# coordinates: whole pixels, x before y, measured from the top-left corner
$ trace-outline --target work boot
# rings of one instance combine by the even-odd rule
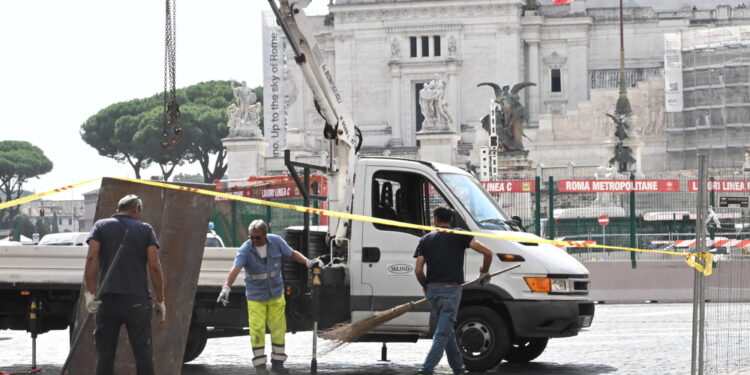
[[[269,373],[268,369],[267,369],[265,364],[263,364],[255,367],[255,373],[258,375],[268,375]]]
[[[271,372],[275,374],[289,374],[289,370],[283,367],[283,361],[279,360],[273,360],[271,361],[272,363]]]

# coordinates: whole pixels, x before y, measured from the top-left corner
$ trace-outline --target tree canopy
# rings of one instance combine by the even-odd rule
[[[30,179],[47,173],[51,171],[53,167],[53,163],[46,157],[41,149],[25,141],[0,141],[0,193],[1,191],[0,202],[4,198],[5,201],[19,198],[23,190],[23,184]],[[8,216],[2,215],[4,221],[14,217],[18,211],[18,207],[12,207],[7,210]]]
[[[161,148],[163,112],[163,98],[161,93],[148,98],[138,99],[112,104],[90,117],[81,127],[81,138],[102,155],[130,165],[139,179],[141,170],[154,163],[160,166],[163,180],[168,180],[177,166],[198,161],[202,170],[204,182],[211,182],[215,179],[221,179],[226,171],[226,152],[220,140],[228,135],[226,108],[233,102],[232,81],[208,81],[177,90],[177,97],[181,114],[179,125],[182,130],[182,138],[180,143],[167,149]],[[256,92],[262,92],[262,88],[255,88]]]

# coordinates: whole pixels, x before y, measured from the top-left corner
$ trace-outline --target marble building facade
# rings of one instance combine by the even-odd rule
[[[335,79],[356,124],[364,133],[362,155],[383,155],[444,161],[444,155],[431,155],[420,150],[421,114],[417,96],[421,87],[435,78],[445,81],[447,108],[454,120],[448,130],[456,135],[450,162],[461,167],[478,168],[479,147],[487,144],[487,133],[481,128],[480,119],[487,113],[493,94],[489,88],[476,86],[482,82],[494,82],[502,86],[525,81],[538,83],[521,91],[528,112],[524,143],[531,159],[549,168],[569,166],[593,167],[604,165],[611,156],[614,126],[605,113],[613,113],[618,94],[619,40],[619,10],[613,1],[577,0],[568,5],[554,6],[538,0],[539,5],[531,8],[522,0],[447,0],[417,1],[338,0],[329,7],[329,15],[312,17],[318,41],[328,62],[334,67]],[[634,113],[633,121],[642,144],[642,170],[647,174],[681,167],[668,161],[666,116],[664,102],[664,34],[699,28],[750,24],[750,15],[724,5],[694,10],[678,0],[667,1],[674,9],[664,9],[665,2],[643,0],[624,8],[625,62],[629,96]],[[287,145],[300,159],[320,163],[327,146],[321,141],[323,125],[312,104],[312,95],[296,65],[287,66],[286,80],[294,90],[287,111]],[[267,158],[254,174],[284,173],[283,160]]]

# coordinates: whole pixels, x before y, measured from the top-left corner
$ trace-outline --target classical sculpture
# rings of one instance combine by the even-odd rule
[[[232,84],[233,91],[233,95],[239,107],[242,118],[247,117],[249,106],[256,102],[257,98],[255,94],[252,89],[248,87],[245,81],[243,81],[241,86],[236,86],[236,87]]]
[[[522,137],[524,136],[523,132],[523,128],[525,121],[525,107],[521,104],[518,92],[526,87],[536,85],[535,83],[525,82],[518,83],[511,88],[507,85],[502,87],[494,83],[488,82],[477,84],[477,87],[485,85],[493,88],[497,105],[495,108],[496,129],[499,140],[498,147],[505,151],[524,151]],[[483,127],[486,131],[490,132],[490,115],[486,115],[481,120]]]
[[[422,124],[422,129],[431,129],[435,128],[443,130],[448,129],[453,120],[448,110],[447,103],[445,99],[445,93],[446,85],[444,81],[436,78],[424,86],[419,92],[419,101],[421,112],[425,119]]]
[[[455,37],[451,36],[450,36],[448,40],[448,55],[452,57],[456,56],[457,54],[457,43]]]
[[[400,58],[400,48],[399,43],[397,39],[393,39],[391,42],[391,57],[394,59]]]
[[[606,116],[610,117],[616,125],[615,132],[615,137],[619,140],[623,140],[629,137],[629,126],[626,121],[624,117],[617,116],[609,114],[606,114]]]
[[[630,132],[630,128],[626,116],[605,114],[612,119],[616,126],[614,135],[617,140],[614,150],[614,156],[608,161],[612,165],[617,165],[618,172],[626,172],[630,171],[629,166],[636,162],[635,158],[633,158],[631,148],[624,145],[624,141],[629,138]]]
[[[241,86],[235,86],[232,83],[232,89],[235,102],[231,104],[227,109],[228,124],[229,130],[229,137],[241,137],[252,138],[260,136],[259,124],[260,116],[261,104],[257,102],[257,97],[244,81]]]
[[[610,164],[614,164],[618,165],[618,172],[628,172],[628,165],[635,163],[637,161],[632,156],[632,150],[628,147],[623,145],[622,142],[618,142],[615,146],[614,155],[609,161]]]

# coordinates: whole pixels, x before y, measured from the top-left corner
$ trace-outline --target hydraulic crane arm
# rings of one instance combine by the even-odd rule
[[[318,45],[303,9],[295,0],[279,0],[278,6],[275,0],[268,0],[279,25],[282,29],[295,56],[295,60],[302,72],[308,85],[312,91],[316,108],[325,121],[324,137],[332,141],[332,151],[330,156],[331,183],[334,188],[328,198],[333,209],[345,212],[351,212],[353,178],[357,152],[361,141],[361,135],[355,127],[350,113],[345,109],[342,96],[336,84],[332,73]],[[329,227],[329,233],[337,240],[347,238],[348,220],[340,219]]]

